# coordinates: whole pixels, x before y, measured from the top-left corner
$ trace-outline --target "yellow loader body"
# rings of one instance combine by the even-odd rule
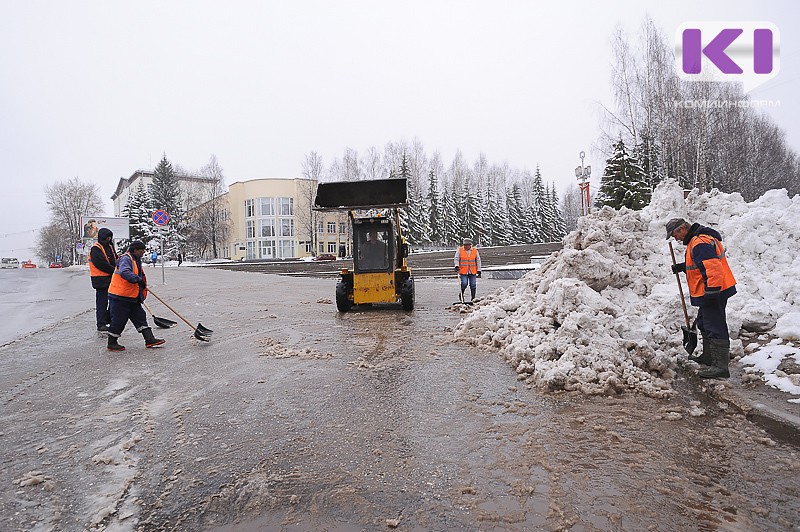
[[[353,276],[353,304],[378,303],[393,303],[397,301],[398,297],[395,282],[395,276],[394,272],[378,272],[374,273],[363,273]]]

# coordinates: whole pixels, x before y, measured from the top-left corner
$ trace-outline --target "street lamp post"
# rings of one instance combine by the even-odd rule
[[[591,174],[591,166],[584,166],[585,151],[580,152],[581,165],[575,168],[575,175],[579,182],[579,186],[581,194],[581,201],[582,215],[590,214],[590,195],[589,191]]]

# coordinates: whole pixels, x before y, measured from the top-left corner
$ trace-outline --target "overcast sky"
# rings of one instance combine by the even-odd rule
[[[768,111],[787,133],[791,146],[800,152],[800,9],[795,1],[610,1],[606,2],[462,1],[148,1],[75,1],[61,2],[0,0],[0,174],[3,186],[0,214],[0,254],[27,259],[25,248],[48,219],[43,186],[74,177],[99,185],[111,216],[111,198],[120,177],[129,177],[137,168],[152,168],[165,152],[169,160],[188,169],[198,169],[215,153],[229,183],[263,177],[300,177],[303,155],[317,150],[327,165],[349,146],[363,153],[371,146],[418,138],[429,152],[438,150],[447,165],[459,148],[470,163],[482,152],[491,161],[532,170],[539,164],[545,181],[555,181],[561,192],[571,184],[583,149],[598,185],[605,159],[593,149],[599,136],[600,104],[613,105],[609,84],[612,33],[619,24],[633,34],[648,13],[672,40],[679,25],[692,20],[769,21],[779,26],[781,43],[780,74],[750,94],[754,98],[781,101],[780,109]]]

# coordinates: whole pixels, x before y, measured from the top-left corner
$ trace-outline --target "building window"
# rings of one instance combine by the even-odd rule
[[[254,241],[251,241],[246,243],[247,248],[246,257],[249,261],[256,258],[256,246]]]
[[[345,234],[346,232],[346,225],[344,222],[340,222],[339,225],[339,233],[341,234]]]
[[[294,230],[293,219],[287,219],[283,218],[279,220],[280,224],[280,236],[289,237],[294,235]]]
[[[319,253],[324,253],[325,251],[324,243],[319,243]]]
[[[253,220],[246,220],[246,238],[250,239],[255,238],[255,221]]]
[[[275,207],[274,198],[258,198],[259,206],[258,212],[259,216],[275,216]]]
[[[328,253],[335,254],[337,253],[337,246],[336,242],[328,242]]]
[[[275,237],[275,219],[259,219],[259,237]]]
[[[328,233],[331,234],[335,234],[336,232],[336,222],[328,222],[327,225]]]
[[[279,216],[293,216],[293,198],[279,198]]]
[[[320,234],[324,233],[324,223],[325,222],[319,221],[317,223],[317,232]]]
[[[295,240],[290,240],[280,239],[279,242],[279,256],[282,258],[295,258]]]
[[[252,199],[249,199],[245,200],[245,216],[246,218],[250,218],[254,216],[255,215],[254,208],[254,200]]]
[[[309,254],[313,252],[313,243],[309,241],[310,242],[304,242],[305,246],[305,253]]]

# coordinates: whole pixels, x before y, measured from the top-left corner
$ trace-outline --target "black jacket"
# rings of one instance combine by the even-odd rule
[[[92,287],[96,289],[107,289],[111,281],[111,276],[115,269],[118,256],[113,246],[113,241],[108,243],[104,242],[104,239],[113,235],[109,229],[105,228],[101,228],[98,233],[98,241],[105,251],[105,255],[97,246],[93,246],[90,251],[90,259],[95,267],[104,272],[109,274],[109,276],[91,276]]]

